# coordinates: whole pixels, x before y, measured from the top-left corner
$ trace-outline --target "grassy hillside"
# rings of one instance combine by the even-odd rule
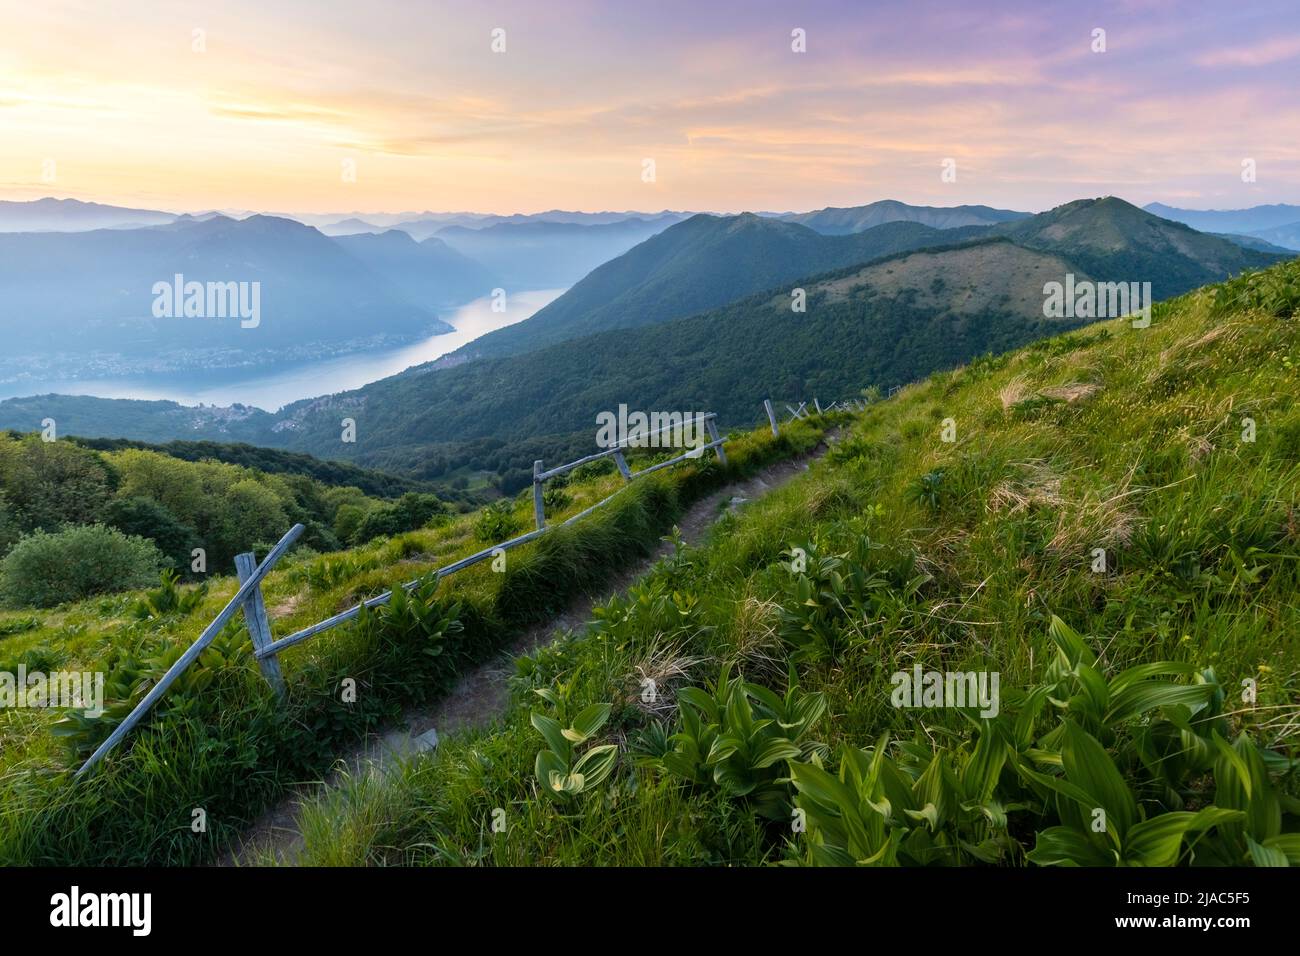
[[[281,657],[288,690],[287,703],[277,705],[252,656],[247,630],[238,618],[172,689],[147,721],[89,778],[74,784],[70,771],[110,732],[237,590],[234,578],[213,573],[203,587],[113,594],[44,611],[0,611],[0,673],[66,670],[105,671],[109,708],[99,720],[37,707],[0,707],[0,864],[175,864],[207,861],[293,783],[325,774],[335,756],[410,705],[436,700],[463,669],[489,658],[520,629],[547,619],[578,595],[656,546],[686,505],[709,490],[770,463],[812,449],[832,420],[793,424],[777,440],[765,429],[730,441],[725,468],[710,457],[640,478],[589,518],[510,552],[504,570],[482,563],[429,590],[292,648]],[[437,516],[422,529],[386,537],[345,553],[320,555],[299,548],[270,574],[262,589],[275,634],[280,637],[503,539],[532,521],[531,495],[470,516]],[[547,514],[553,524],[590,506],[625,484],[611,468],[586,467],[548,485]],[[195,807],[207,811],[207,831],[190,829]],[[356,701],[344,701],[343,681],[355,681]]]
[[[1300,265],[1292,263],[1158,305],[1149,329],[1110,320],[921,381],[863,413],[832,452],[801,479],[719,521],[705,547],[679,550],[626,595],[601,608],[595,624],[519,661],[510,712],[497,728],[455,736],[390,780],[358,779],[308,813],[306,862],[454,864],[721,864],[1300,865],[1300,604],[1300,404]],[[894,674],[923,670],[999,674],[998,714],[982,719],[974,708],[896,706]]]

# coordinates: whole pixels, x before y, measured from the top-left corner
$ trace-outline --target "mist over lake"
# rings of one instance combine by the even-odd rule
[[[433,335],[402,347],[361,351],[318,361],[290,362],[268,375],[265,364],[249,370],[237,367],[209,369],[198,382],[192,373],[169,373],[131,377],[59,379],[35,383],[30,380],[0,382],[0,399],[52,392],[100,397],[175,401],[183,404],[250,405],[273,411],[296,400],[352,389],[400,372],[409,367],[437,359],[490,332],[523,321],[561,295],[564,288],[521,291],[507,296],[505,311],[493,311],[491,296],[479,298],[439,316],[455,328],[453,332]]]

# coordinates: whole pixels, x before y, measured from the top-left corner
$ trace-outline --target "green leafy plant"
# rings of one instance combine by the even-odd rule
[[[482,509],[474,526],[474,532],[477,539],[485,543],[499,543],[508,539],[518,530],[518,523],[513,513],[511,501],[497,502]]]
[[[885,734],[869,752],[846,746],[842,752],[837,776],[827,772],[819,758],[807,763],[791,762],[790,775],[797,792],[796,805],[806,817],[809,861],[817,865],[919,865],[999,862],[1010,856],[1015,843],[1008,834],[1008,813],[1023,806],[996,793],[1008,752],[999,724],[986,720],[976,740],[951,751],[921,739],[904,746],[898,760],[888,754],[889,737]]]
[[[943,499],[945,471],[942,469],[934,469],[916,478],[908,489],[908,496],[910,500],[924,505],[933,510],[938,510]]]
[[[171,569],[164,569],[160,575],[161,582],[159,587],[148,591],[131,605],[131,614],[138,619],[145,620],[157,619],[170,615],[186,615],[191,613],[201,605],[207,594],[208,586],[207,581],[195,588],[186,589],[180,586],[178,573]]]
[[[731,676],[729,666],[723,666],[717,683],[707,688],[685,688],[678,691],[680,730],[672,736],[673,751],[664,754],[660,761],[666,771],[694,784],[717,786],[730,796],[749,799],[758,814],[777,820],[787,815],[789,788],[783,773],[785,760],[801,757],[815,748],[803,740],[827,709],[824,695],[800,691],[792,677],[786,696],[780,697],[768,689]]]
[[[538,752],[535,762],[535,774],[544,792],[557,803],[568,804],[584,793],[594,790],[610,775],[616,762],[617,745],[609,744],[588,747],[579,754],[577,748],[589,741],[608,721],[611,709],[608,703],[592,704],[580,712],[568,726],[563,726],[560,721],[544,713],[532,711],[531,724],[541,734],[547,746]],[[559,698],[547,688],[536,691],[540,696],[558,706]]]

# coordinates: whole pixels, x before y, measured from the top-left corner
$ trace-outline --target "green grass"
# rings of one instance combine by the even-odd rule
[[[483,563],[445,580],[431,606],[458,626],[433,635],[411,618],[384,618],[336,629],[293,648],[280,657],[289,691],[286,705],[279,706],[257,670],[243,623],[232,625],[169,692],[147,721],[87,779],[74,783],[71,773],[223,606],[237,588],[233,578],[214,578],[196,608],[146,616],[136,613],[145,592],[116,595],[37,613],[0,613],[0,669],[106,671],[111,707],[101,720],[66,719],[46,709],[0,709],[0,864],[187,864],[209,860],[294,782],[321,776],[339,753],[413,704],[437,698],[463,669],[492,656],[514,632],[561,609],[572,597],[653,548],[687,504],[712,488],[815,446],[832,418],[790,426],[777,440],[761,432],[739,436],[729,447],[727,468],[708,458],[635,481],[591,517],[508,553],[504,574]],[[345,552],[327,555],[291,554],[267,578],[262,589],[278,637],[480,549],[475,513]],[[599,475],[564,486],[565,507],[547,515],[553,522],[587,507],[625,485],[617,476]],[[522,496],[509,505],[520,527],[532,522],[531,500]],[[348,679],[357,687],[354,703],[341,699]],[[194,832],[195,809],[205,812],[206,830]]]
[[[1109,321],[920,382],[862,413],[837,447],[806,475],[720,521],[701,548],[680,548],[639,584],[600,609],[598,622],[519,661],[509,712],[492,729],[455,735],[385,778],[355,778],[306,811],[306,864],[656,865],[874,862],[905,864],[1300,864],[1300,598],[1300,334],[1295,313],[1300,267],[1293,263],[1157,305],[1150,329]],[[761,688],[824,695],[825,715],[778,762],[783,812],[761,819],[753,792],[731,774],[687,780],[662,755],[709,731],[686,724],[680,703],[716,681],[725,666],[757,688],[717,719],[734,746],[764,713]],[[529,716],[535,710],[568,720],[596,702],[612,705],[596,743],[618,745],[619,763],[606,782],[563,806],[548,798],[534,771],[543,742]],[[998,672],[1002,713],[986,721],[968,710],[895,708],[891,675],[919,664],[927,670]],[[956,425],[956,442],[940,441],[947,419]]]

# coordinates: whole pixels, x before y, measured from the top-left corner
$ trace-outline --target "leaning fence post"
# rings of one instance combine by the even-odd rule
[[[543,470],[543,460],[534,460],[533,495],[536,528],[540,530],[545,527],[545,520],[541,474]]]
[[[614,453],[614,458],[620,473],[624,479],[629,481],[633,478],[631,472],[621,448],[617,448]]]
[[[295,524],[271,550],[259,565],[249,580],[244,582],[225,606],[194,642],[169,668],[137,705],[99,746],[74,775],[79,778],[120,742],[163,695],[180,674],[192,664],[228,623],[260,580],[288,550],[304,530],[303,524]]]
[[[814,396],[814,403],[816,411],[819,416],[823,414],[823,412],[818,399]]]
[[[764,405],[770,424],[772,433],[775,438],[779,436],[778,428],[771,399],[764,399]]]
[[[708,432],[711,443],[716,443],[714,449],[721,464],[725,466],[727,463],[725,452],[721,443],[719,443],[719,437],[715,421],[712,417],[705,419],[705,426]]]
[[[256,652],[272,643],[272,633],[261,589],[260,582],[249,594],[243,604],[243,614]],[[271,656],[257,659],[263,675],[279,697],[284,698],[285,687],[277,656]],[[241,585],[251,577],[256,568],[256,558],[252,552],[235,555],[235,564]]]

